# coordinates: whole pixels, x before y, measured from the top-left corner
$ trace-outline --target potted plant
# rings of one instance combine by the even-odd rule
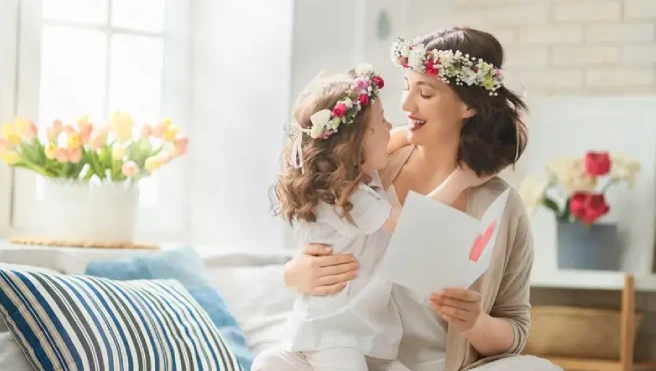
[[[630,189],[634,186],[636,175],[640,170],[640,164],[623,153],[612,154],[605,152],[590,151],[582,158],[556,158],[546,168],[546,177],[530,176],[524,179],[520,187],[520,194],[529,210],[541,205],[552,211],[557,221],[558,263],[559,268],[576,269],[618,270],[621,254],[620,243],[616,223],[602,223],[601,220],[610,210],[606,195],[607,191],[616,184],[625,183]]]
[[[80,117],[75,124],[65,124],[57,119],[40,133],[36,124],[31,120],[20,118],[2,124],[0,135],[0,158],[9,166],[33,172],[44,178],[43,200],[39,212],[34,216],[40,221],[38,230],[34,231],[40,238],[75,241],[120,242],[128,243],[132,241],[136,224],[139,199],[139,181],[154,174],[157,170],[171,161],[187,153],[188,138],[180,134],[178,129],[168,118],[152,126],[146,123],[138,131],[129,112],[115,112],[105,125],[97,126],[85,116]]]

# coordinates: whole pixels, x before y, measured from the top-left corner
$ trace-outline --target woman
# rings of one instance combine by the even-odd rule
[[[411,145],[392,153],[387,168],[381,174],[384,185],[393,200],[403,204],[409,191],[426,194],[440,184],[462,163],[480,174],[495,174],[516,162],[526,146],[526,130],[520,116],[526,105],[517,95],[505,88],[498,72],[503,63],[503,48],[491,34],[467,28],[452,28],[421,37],[410,43],[400,42],[393,51],[394,63],[405,68],[406,87],[401,108],[408,113],[408,140]],[[399,359],[413,371],[500,370],[560,370],[549,362],[531,356],[518,356],[525,344],[530,323],[529,310],[529,279],[533,261],[533,243],[529,220],[519,196],[512,191],[507,202],[489,270],[468,289],[448,289],[432,295],[428,301],[423,301],[401,286],[394,286],[393,296],[399,308],[403,325],[403,337],[399,350]],[[329,247],[317,245],[305,246],[304,254],[289,262],[285,269],[285,279],[289,286],[303,293],[325,295],[339,292],[356,273],[357,263],[348,256],[330,254]],[[484,184],[462,193],[451,206],[479,219],[491,202],[509,186],[497,177]],[[304,360],[278,350],[271,350],[259,356],[252,370],[269,371],[311,370]],[[439,250],[439,235],[435,247]]]

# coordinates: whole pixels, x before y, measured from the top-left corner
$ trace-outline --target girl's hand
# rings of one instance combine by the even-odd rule
[[[298,256],[286,263],[284,269],[284,277],[287,287],[291,288],[298,292],[306,294],[319,296],[335,294],[343,289],[349,281],[355,277],[357,272],[358,264],[353,255],[341,254],[332,255],[332,249],[325,245],[319,244],[311,244],[305,246],[301,255]]]
[[[465,289],[449,288],[437,293],[433,293],[429,298],[429,304],[434,313],[453,325],[461,332],[465,332],[474,327],[482,311],[482,306],[481,295],[476,291]]]

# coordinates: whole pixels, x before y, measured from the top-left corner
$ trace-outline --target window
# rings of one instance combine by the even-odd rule
[[[72,123],[84,113],[96,124],[104,124],[109,116],[117,110],[131,112],[136,124],[153,123],[164,117],[170,117],[186,131],[185,122],[188,118],[190,73],[189,32],[190,2],[185,0],[33,0],[21,2],[19,34],[17,80],[17,103],[15,112],[21,116],[33,118],[39,125],[48,125],[55,119],[60,119],[66,123]],[[139,237],[180,238],[186,229],[184,158],[170,164],[154,177],[142,183]],[[15,171],[12,225],[19,229],[28,229],[38,208],[41,180],[31,173]]]

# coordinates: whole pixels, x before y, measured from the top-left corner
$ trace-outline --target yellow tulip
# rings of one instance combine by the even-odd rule
[[[11,145],[16,145],[20,143],[21,142],[21,138],[19,134],[17,133],[10,133],[8,137],[6,138]]]
[[[3,138],[8,139],[11,134],[15,134],[17,132],[16,131],[11,123],[7,122],[3,122],[1,126],[1,131],[0,133]]]
[[[17,132],[20,133],[24,132],[26,126],[26,122],[22,118],[18,118],[18,117],[14,119],[14,127]]]
[[[158,169],[162,166],[162,162],[160,158],[154,156],[146,159],[145,164],[145,169],[150,172],[154,171]]]
[[[57,146],[55,143],[50,143],[44,148],[45,156],[49,159],[54,159],[56,154]]]
[[[9,151],[3,152],[0,156],[2,160],[2,161],[11,166],[14,165],[20,161],[20,156],[17,152],[13,151]]]
[[[125,150],[123,146],[117,143],[113,145],[112,150],[112,159],[115,161],[119,161],[123,159],[125,155]]]
[[[122,142],[127,140],[131,138],[132,134],[132,130],[134,123],[130,114],[117,111],[113,115],[110,119],[110,124],[112,129],[116,135],[118,140]]]
[[[70,133],[67,139],[67,147],[72,150],[77,149],[79,148],[81,144],[80,137],[78,133]]]
[[[178,127],[176,126],[169,126],[164,134],[164,139],[167,141],[171,142],[175,140],[178,131]]]

